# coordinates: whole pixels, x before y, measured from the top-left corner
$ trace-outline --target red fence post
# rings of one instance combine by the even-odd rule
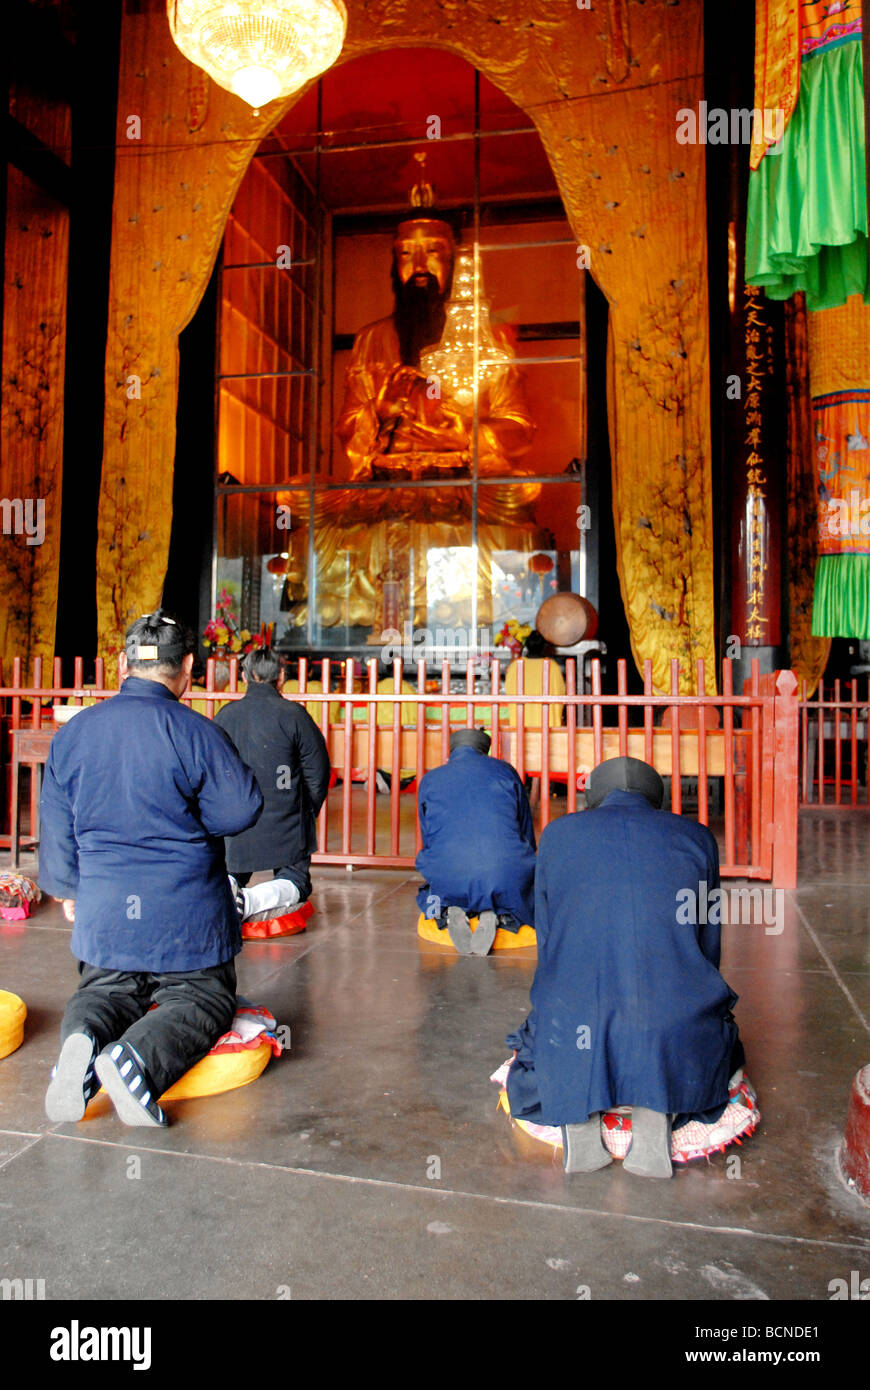
[[[366,854],[373,857],[376,852],[376,805],[377,783],[377,748],[379,736],[379,706],[371,701],[367,707],[367,775],[365,783],[366,793]],[[367,661],[368,675],[368,695],[373,696],[377,695],[378,677],[377,658],[372,658]]]
[[[747,769],[747,750],[745,741],[741,738],[733,740],[733,775],[734,805],[733,820],[734,854],[733,863],[748,867],[752,861],[752,843],[750,813],[749,775]]]
[[[567,810],[569,814],[577,812],[577,761],[576,752],[577,705],[569,701],[566,708],[568,751],[567,788]],[[577,693],[577,660],[569,659],[566,665],[566,693],[570,698]]]
[[[426,728],[425,724],[426,706],[418,699],[416,711],[415,754],[416,793],[414,798],[415,806],[415,855],[422,849],[422,837],[419,820],[419,788],[425,773],[425,746]],[[422,658],[417,660],[417,696],[426,696],[426,661]]]
[[[799,729],[799,699],[797,678],[791,670],[781,670],[763,678],[763,686],[768,683],[774,696],[774,718],[775,738],[774,747],[772,839],[773,847],[772,882],[777,888],[795,888],[797,880],[799,782],[798,777]]]
[[[330,709],[329,696],[331,692],[331,663],[327,658],[321,661],[321,690],[325,697],[321,707],[320,729],[327,746],[330,759],[332,765],[332,753],[330,727]],[[318,853],[325,853],[327,849],[328,821],[328,793],[335,780],[331,774],[329,787],[318,818]]]

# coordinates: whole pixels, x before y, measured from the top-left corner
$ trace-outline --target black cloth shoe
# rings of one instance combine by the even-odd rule
[[[160,1127],[168,1124],[167,1118],[152,1094],[143,1064],[133,1049],[121,1042],[115,1042],[104,1050],[96,1060],[96,1071],[122,1121],[129,1126]]]
[[[248,908],[246,890],[239,885],[237,881],[232,875],[228,875],[229,882],[240,921],[245,921]]]
[[[523,924],[511,913],[499,913],[497,916],[497,929],[506,931],[517,934]]]

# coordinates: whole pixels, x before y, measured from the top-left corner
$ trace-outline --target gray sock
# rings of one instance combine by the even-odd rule
[[[670,1178],[672,1174],[671,1149],[671,1115],[639,1107],[632,1107],[632,1143],[623,1165],[627,1171],[637,1176],[655,1178]]]
[[[601,1113],[595,1113],[583,1124],[562,1125],[563,1151],[563,1162],[566,1173],[593,1172],[612,1163],[612,1157],[605,1148],[601,1134]]]
[[[473,937],[466,913],[463,909],[451,905],[447,910],[447,928],[451,941],[460,954],[470,954],[471,950]]]
[[[477,927],[473,934],[470,949],[471,954],[482,956],[487,955],[493,944],[497,928],[497,918],[495,913],[491,911],[484,911],[479,914]]]

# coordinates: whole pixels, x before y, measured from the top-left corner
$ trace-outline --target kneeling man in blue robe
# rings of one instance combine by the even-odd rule
[[[81,712],[53,737],[43,785],[39,880],[44,891],[62,901],[65,916],[74,926],[70,947],[79,963],[79,988],[67,1004],[61,1028],[61,1051],[45,1101],[47,1117],[56,1122],[80,1120],[102,1082],[122,1122],[132,1126],[159,1126],[168,1123],[158,1098],[204,1056],[232,1023],[236,1002],[235,958],[242,945],[239,919],[227,876],[223,839],[253,826],[263,808],[263,796],[253,774],[219,725],[180,703],[191,673],[196,638],[160,609],[137,620],[128,630],[118,666],[122,684],[117,695]]]
[[[482,729],[460,729],[451,734],[449,762],[423,776],[418,793],[419,818],[423,847],[416,859],[416,868],[426,881],[416,897],[422,911],[448,930],[452,943],[461,954],[487,954],[499,929],[515,932],[523,925],[534,926],[535,837],[528,797],[515,769],[507,763],[488,757],[490,738]],[[478,916],[477,930],[472,934],[467,917]]]
[[[708,1123],[718,1119],[728,1104],[729,1080],[744,1061],[732,1010],[738,998],[719,974],[720,932],[718,921],[686,922],[686,889],[696,894],[719,886],[718,848],[708,828],[662,810],[664,787],[654,768],[633,758],[616,758],[597,766],[587,783],[587,811],[563,816],[542,833],[537,863],[535,920],[539,958],[531,993],[532,1013],[506,1042],[517,1051],[506,1082],[512,1116],[562,1128],[566,1171],[592,1171],[612,1161],[601,1140],[600,1114],[619,1106],[632,1106],[632,1144],[623,1165],[640,1176],[671,1176],[670,1131],[692,1118]]]

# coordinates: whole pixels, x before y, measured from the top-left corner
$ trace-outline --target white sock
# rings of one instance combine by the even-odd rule
[[[289,880],[275,879],[244,889],[246,904],[245,921],[261,921],[280,916],[291,911],[300,902],[300,893],[296,884]]]

